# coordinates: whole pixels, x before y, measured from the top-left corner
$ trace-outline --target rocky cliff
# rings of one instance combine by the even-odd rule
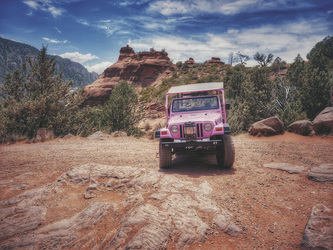
[[[135,85],[138,90],[152,85],[155,86],[161,84],[163,78],[168,77],[175,69],[175,65],[170,60],[167,53],[163,51],[156,51],[135,53],[131,47],[127,46],[121,48],[119,57],[117,62],[106,69],[96,81],[85,87],[85,91],[87,98],[85,105],[95,105],[102,104],[107,101],[113,88],[120,80],[124,80]]]

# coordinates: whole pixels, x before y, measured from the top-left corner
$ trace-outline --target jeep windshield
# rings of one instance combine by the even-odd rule
[[[219,109],[218,100],[217,96],[208,96],[204,97],[195,97],[178,99],[174,99],[172,103],[172,112],[184,112],[193,111],[208,110]]]

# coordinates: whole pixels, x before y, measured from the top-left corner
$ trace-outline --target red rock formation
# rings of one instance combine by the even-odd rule
[[[223,64],[225,63],[221,61],[219,57],[212,57],[211,60],[206,61],[206,64]]]
[[[185,61],[185,64],[189,65],[188,66],[188,67],[192,67],[195,63],[195,60],[193,58],[189,58],[189,59]]]
[[[85,105],[95,105],[102,104],[108,100],[114,86],[117,85],[120,80],[124,80],[135,85],[138,90],[153,85],[159,85],[162,81],[162,79],[168,76],[175,69],[175,65],[170,60],[168,53],[160,51],[142,52],[136,54],[132,48],[128,46],[121,48],[119,57],[116,63],[106,69],[96,81],[85,87],[85,91],[87,98]]]

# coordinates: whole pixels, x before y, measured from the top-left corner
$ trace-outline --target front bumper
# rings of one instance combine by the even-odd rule
[[[201,147],[215,147],[222,144],[222,141],[220,140],[208,140],[203,139],[199,140],[192,141],[180,140],[175,140],[172,142],[161,142],[163,148],[187,148],[194,147],[192,148]]]

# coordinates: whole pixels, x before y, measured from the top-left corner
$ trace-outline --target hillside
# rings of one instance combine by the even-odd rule
[[[5,81],[6,73],[11,73],[18,68],[22,68],[23,63],[28,60],[29,56],[33,59],[38,57],[39,50],[29,45],[24,44],[16,42],[6,39],[0,37],[0,83],[3,83]],[[73,61],[56,56],[56,75],[63,71],[63,81],[73,81],[73,87],[83,87],[90,84],[98,78],[98,74],[94,72],[90,74],[85,67],[78,63]]]
[[[179,62],[173,64],[169,57],[167,52],[163,50],[159,51],[152,50],[148,52],[140,52],[136,53],[129,45],[121,48],[118,61],[106,69],[95,82],[85,87],[85,91],[87,98],[85,104],[93,106],[100,104],[104,104],[109,98],[114,87],[122,80],[134,85],[137,91],[141,91],[140,95],[142,95],[141,101],[156,101],[152,99],[159,99],[163,98],[167,88],[169,88],[173,85],[178,85],[203,82],[221,81],[225,75],[227,70],[231,66],[225,64],[217,57],[213,57],[204,63],[196,63],[192,57],[183,63]]]

